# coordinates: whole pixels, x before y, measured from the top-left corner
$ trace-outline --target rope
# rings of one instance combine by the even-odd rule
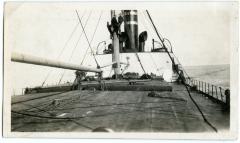
[[[160,38],[161,43],[162,41],[162,35],[160,33],[156,33],[155,28],[152,23],[151,18],[150,20],[147,12],[145,13],[143,13],[145,17],[145,18],[149,23],[151,27],[153,32],[157,34],[158,38]]]
[[[146,72],[142,64],[138,54],[137,53],[136,51],[135,53],[137,58],[143,71],[144,71],[144,74],[146,74]]]
[[[73,49],[69,58],[68,62],[70,62],[71,58],[72,59],[74,52],[75,51],[78,44],[82,36],[83,32],[82,30],[81,33]],[[91,10],[84,25],[84,29],[85,28],[92,13],[92,12]],[[58,84],[60,84],[63,77],[66,71],[66,68],[61,76],[59,81]],[[83,17],[82,15],[81,20]]]
[[[83,26],[80,18],[77,10],[76,11],[78,18],[79,21],[83,30],[85,37],[87,41],[88,45],[91,50],[92,54],[93,52],[93,51],[87,36],[85,30]],[[95,62],[96,62],[98,69],[100,66],[97,61],[95,55],[93,54]]]
[[[172,54],[177,61],[178,63],[179,64],[183,67],[176,55],[173,53],[172,49],[172,45],[170,41],[168,39],[164,38],[162,39],[164,40],[163,43],[165,40],[169,42],[172,53]],[[187,78],[190,78],[190,76],[189,76],[184,68],[182,68],[184,73],[185,73],[186,76],[187,74]]]
[[[200,108],[196,102],[192,97],[187,85],[184,80],[183,79],[185,78],[181,76],[180,73],[179,74],[177,70],[176,72],[178,75],[182,80],[183,82],[184,81],[183,84],[185,87],[187,91],[190,98],[194,104],[197,108],[205,122],[206,123],[216,132],[217,132],[216,126],[215,128],[209,121],[208,121]],[[154,24],[152,19],[147,9],[146,11],[151,22],[153,26],[158,37],[163,44],[163,48],[165,48],[167,53],[173,64],[174,64],[174,62],[171,56],[170,55],[170,54],[167,50],[164,43],[159,34],[155,25]],[[176,70],[175,67],[174,70]]]
[[[90,43],[91,45],[94,38],[96,32],[99,25],[100,21],[103,11],[101,11],[97,24],[94,31],[93,35],[91,39]],[[83,58],[81,64],[82,65],[85,59],[89,48],[88,48],[85,53]],[[94,54],[93,51],[92,54]]]
[[[140,11],[140,15],[143,17],[143,21],[141,18],[141,23],[142,21],[143,25],[148,32],[149,30],[149,34],[150,33],[152,40],[154,36],[153,35],[154,31],[151,30],[153,30],[151,26],[151,29],[150,29],[145,25],[147,25],[147,21],[143,12],[144,11]]]
[[[64,93],[70,92],[68,91],[62,91],[64,92],[55,93],[43,96],[34,98],[21,101],[12,102],[11,105],[22,103],[34,100],[48,97],[61,94]]]
[[[76,30],[79,24],[79,22],[78,22],[73,29],[69,37],[65,43],[58,56],[57,56],[56,60],[59,59],[66,47],[67,47],[68,43],[72,37]],[[52,71],[53,70],[50,70],[42,83],[42,87],[43,86],[50,75]],[[82,17],[85,15],[85,11],[84,10]]]
[[[145,75],[146,73],[146,72],[142,64],[138,54],[137,55],[137,51],[136,50],[135,54],[140,65],[144,73]],[[129,28],[128,31],[130,31]],[[130,37],[129,34],[128,37]],[[128,28],[127,26],[126,28]]]
[[[146,30],[148,31],[150,31],[150,34],[152,38],[154,37],[153,34],[152,34],[153,32],[151,32],[151,30],[153,30],[153,29],[149,30],[149,28],[146,25],[148,25],[146,23],[147,20],[146,20],[145,15],[142,13],[142,11],[140,13],[142,16],[144,20],[141,19],[141,22]],[[155,62],[153,59],[152,55],[150,53],[151,58],[156,68],[158,68]],[[141,66],[145,74],[146,74],[145,70],[143,68],[142,64],[141,64],[141,62],[140,62]],[[138,59],[139,59],[139,56]],[[139,60],[140,61],[140,60]]]
[[[180,65],[183,67],[179,60],[173,52],[172,54]],[[184,68],[182,68],[184,72],[187,76],[189,78],[191,77],[189,76]]]
[[[152,33],[154,32],[151,32],[152,31],[150,30],[149,29],[146,25],[148,25],[146,23],[147,19],[146,21],[145,16],[142,12],[141,10],[140,12],[141,17],[142,16],[144,20],[141,19],[141,21],[144,27],[147,31],[150,31],[150,32],[150,34],[153,40],[153,36],[154,37]],[[159,74],[161,73],[157,70],[158,68],[158,67],[153,58],[150,52],[151,61],[152,60],[156,68],[156,70]]]
[[[156,68],[156,70],[159,74],[160,76],[160,72],[158,70],[159,68],[153,58],[151,54],[152,53],[149,53],[152,61],[153,61],[154,65]]]

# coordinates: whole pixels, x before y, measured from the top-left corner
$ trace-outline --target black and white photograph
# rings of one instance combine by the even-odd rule
[[[4,2],[4,50],[4,65],[3,132],[5,137],[35,137],[78,138],[115,138],[200,139],[204,137],[208,139],[233,139],[237,137],[238,103],[238,19],[238,2],[234,1],[172,2],[160,2]]]

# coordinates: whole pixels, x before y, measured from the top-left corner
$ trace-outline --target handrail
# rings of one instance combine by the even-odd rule
[[[195,87],[195,90],[201,93],[206,95],[211,98],[213,98],[213,99],[225,104],[230,104],[228,103],[229,101],[230,95],[226,95],[226,90],[230,90],[229,89],[219,86],[208,83],[203,81],[197,80],[190,78],[186,78],[186,84],[194,89]]]

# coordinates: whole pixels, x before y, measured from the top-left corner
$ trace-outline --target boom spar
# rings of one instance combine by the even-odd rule
[[[66,69],[72,70],[85,71],[90,72],[94,72],[99,73],[103,71],[101,70],[96,68],[92,68],[83,66],[81,66],[69,63],[61,62],[53,60],[47,59],[42,58],[34,56],[22,54],[13,52],[11,56],[11,61],[16,62],[31,64],[38,65],[46,66],[51,67]]]

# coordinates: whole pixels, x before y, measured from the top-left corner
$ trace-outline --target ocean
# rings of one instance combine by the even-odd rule
[[[189,66],[184,67],[184,68],[188,75],[194,79],[202,81],[226,88],[230,88],[230,65],[224,64],[226,65],[213,65]]]

